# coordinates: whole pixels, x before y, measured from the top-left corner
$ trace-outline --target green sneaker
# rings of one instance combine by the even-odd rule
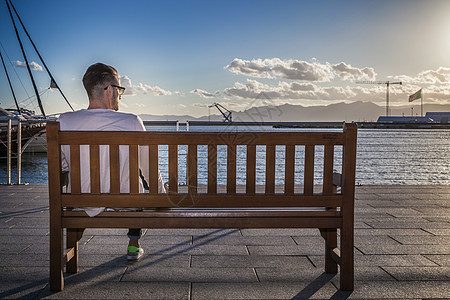
[[[135,261],[140,259],[144,254],[144,251],[142,247],[128,246],[127,253],[127,260],[131,261]]]

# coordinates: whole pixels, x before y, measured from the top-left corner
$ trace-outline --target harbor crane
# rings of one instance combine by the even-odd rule
[[[355,83],[362,84],[386,84],[386,116],[389,116],[389,86],[393,84],[397,84],[402,85],[402,82],[398,82],[382,81],[358,81]]]
[[[210,108],[215,107],[219,110],[223,117],[223,121],[226,122],[232,122],[232,112],[220,104],[218,103],[214,103],[211,105],[207,107]]]

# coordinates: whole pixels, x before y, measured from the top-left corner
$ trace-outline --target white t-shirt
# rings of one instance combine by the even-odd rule
[[[77,131],[146,131],[142,121],[137,115],[106,109],[83,109],[78,111],[65,113],[61,114],[58,120],[60,124],[60,130]],[[109,146],[104,145],[99,147],[100,155],[100,193],[110,193]],[[80,167],[81,193],[90,193],[90,179],[89,146],[85,145],[80,145]],[[129,193],[129,150],[127,145],[119,145],[120,172],[120,193]],[[147,182],[149,177],[148,147],[139,146],[139,162],[140,168]],[[62,146],[62,170],[70,170],[70,146]],[[92,217],[104,211],[104,207],[99,208],[85,208],[86,213]],[[158,190],[159,193],[165,193],[164,185],[161,175],[158,170],[159,175]],[[140,182],[140,193],[145,192],[141,181]],[[70,176],[69,183],[68,191],[70,191]]]

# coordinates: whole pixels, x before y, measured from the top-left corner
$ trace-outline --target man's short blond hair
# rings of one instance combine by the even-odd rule
[[[119,78],[117,77],[119,76],[117,71],[114,67],[101,63],[97,63],[90,66],[86,71],[83,77],[82,81],[85,88],[87,92],[89,98],[95,98],[96,94],[106,87],[110,84],[116,84]]]

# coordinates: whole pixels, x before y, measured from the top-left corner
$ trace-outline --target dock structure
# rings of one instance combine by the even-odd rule
[[[450,186],[414,186],[408,185],[356,186],[355,229],[355,291],[349,292],[338,291],[339,275],[323,273],[323,241],[318,230],[272,229],[220,229],[208,230],[180,229],[176,230],[148,229],[141,242],[146,254],[139,262],[131,263],[126,260],[127,230],[109,230],[87,229],[80,245],[80,272],[66,277],[68,284],[64,291],[56,293],[49,290],[49,253],[48,186],[43,185],[0,185],[0,298],[79,298],[102,299],[134,298],[157,299],[303,299],[307,298],[334,299],[389,299],[450,298]]]

